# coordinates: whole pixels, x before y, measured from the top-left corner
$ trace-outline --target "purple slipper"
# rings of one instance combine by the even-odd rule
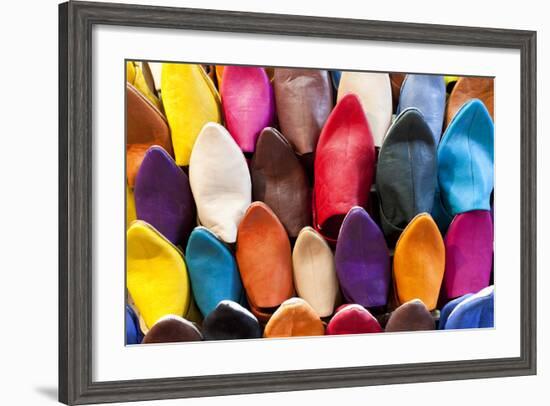
[[[153,146],[148,149],[138,172],[134,192],[137,218],[150,224],[175,245],[180,245],[184,246],[191,231],[196,222],[195,207],[187,175],[178,167],[172,157],[163,149],[157,146]]]
[[[353,207],[344,218],[337,242],[335,255],[336,271],[345,298],[352,303],[356,303],[368,308],[386,305],[388,296],[390,277],[390,261],[389,252],[382,232],[364,209],[360,207]]]

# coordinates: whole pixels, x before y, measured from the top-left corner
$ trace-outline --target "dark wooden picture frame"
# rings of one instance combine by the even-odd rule
[[[59,401],[71,404],[209,396],[434,381],[526,375],[536,374],[536,32],[512,30],[314,17],[99,3],[70,2],[59,5]],[[521,56],[521,284],[521,355],[516,358],[484,359],[461,361],[239,374],[178,378],[99,382],[92,380],[92,181],[92,27],[97,24],[123,26],[165,28],[347,39],[517,49]]]

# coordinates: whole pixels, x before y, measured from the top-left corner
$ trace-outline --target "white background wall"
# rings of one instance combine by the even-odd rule
[[[0,120],[0,336],[1,405],[33,405],[54,404],[57,394],[57,124],[57,0],[28,0],[6,3],[2,8],[0,68],[1,113]],[[550,381],[550,361],[545,343],[550,320],[548,316],[549,296],[545,294],[548,287],[548,241],[545,227],[548,223],[548,164],[542,161],[550,143],[546,136],[549,126],[548,113],[550,58],[550,27],[543,1],[527,0],[512,3],[463,0],[454,2],[437,0],[414,2],[405,0],[375,1],[340,0],[327,2],[304,0],[198,0],[176,1],[135,0],[126,2],[151,4],[298,14],[538,30],[538,177],[539,181],[538,200],[538,352],[539,374],[535,377],[513,378],[270,394],[153,402],[145,404],[173,405],[252,405],[299,404],[319,402],[330,404],[360,404],[457,405],[480,404],[485,401],[495,405],[518,404],[547,405]]]

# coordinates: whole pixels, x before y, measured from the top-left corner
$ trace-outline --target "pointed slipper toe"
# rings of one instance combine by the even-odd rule
[[[466,103],[455,116],[446,130],[438,148],[438,179],[442,203],[448,212],[452,215],[474,210],[490,210],[490,196],[493,189],[494,179],[494,128],[492,120],[482,101],[475,99]]]
[[[445,269],[445,248],[443,240],[437,226],[429,214],[423,213],[416,216],[405,229],[398,240],[395,250],[393,266],[394,282],[399,303],[404,303],[414,299],[420,299],[429,311],[436,308]]]
[[[237,227],[251,201],[251,182],[250,175],[246,161],[242,153],[231,136],[223,126],[213,123],[208,123],[203,128],[197,139],[190,161],[189,178],[192,192],[196,203],[198,217],[201,225],[205,226],[227,243],[234,243],[236,239]]]
[[[236,257],[241,277],[251,309],[256,316],[263,321],[285,300],[293,296],[294,291],[292,269],[291,249],[289,239],[283,226],[269,207],[261,202],[255,202],[250,205],[239,226],[237,240]]]
[[[221,300],[230,300],[238,302],[243,294],[243,288],[236,262],[229,248],[210,231],[204,227],[197,227],[192,232],[188,242],[185,256],[191,283],[194,298],[202,314],[206,316],[211,313]]]
[[[202,328],[205,340],[220,340],[247,339],[262,338],[262,333],[261,328],[257,319],[254,315],[236,302],[228,300],[224,300],[219,303],[212,312],[208,314],[203,323]]]
[[[127,288],[147,328],[151,328],[154,323],[162,317],[168,314],[182,316],[188,311],[191,295],[186,265],[182,253],[160,233],[147,223],[137,220],[130,227],[127,232]]]
[[[193,147],[198,135],[205,124],[209,122],[221,123],[221,111],[220,98],[218,93],[202,66],[194,64],[181,64],[163,63],[161,80],[162,98],[166,114],[170,127],[176,162],[178,166],[188,166]]]
[[[387,305],[389,286],[391,274],[389,252],[382,232],[365,210],[359,207],[353,207],[344,219],[336,247],[335,258],[337,275],[345,298],[352,303],[356,303],[368,308]]]
[[[381,225],[388,241],[393,245],[407,224],[418,214],[424,212],[431,212],[433,204],[437,178],[437,162],[436,147],[433,135],[421,112],[413,107],[401,112],[391,127],[385,140],[380,150],[376,175],[376,186],[379,198]]]
[[[299,155],[314,153],[321,130],[333,107],[332,87],[328,71],[323,70],[284,68],[275,69],[273,83],[278,121],[283,134]]]
[[[226,127],[244,153],[253,153],[257,138],[263,128],[273,125],[275,109],[273,90],[265,69],[258,67],[226,66],[223,71],[223,79],[221,87],[222,104]]]
[[[414,299],[401,305],[391,314],[385,329],[386,332],[418,331],[435,330],[435,322],[430,312],[421,300],[417,299]]]
[[[201,341],[203,336],[195,324],[181,317],[174,315],[167,315],[156,322],[147,333],[143,339],[142,344],[150,344],[171,343],[180,342]]]
[[[445,236],[445,248],[446,252],[445,261],[445,273],[443,283],[443,294],[446,299],[453,299],[469,293],[475,293],[488,286],[489,286],[492,267],[493,245],[493,226],[490,211],[479,210],[458,214],[453,220]]]
[[[280,132],[273,128],[269,127],[263,130],[258,140],[257,146],[250,167],[252,183],[252,195],[254,201],[262,201],[268,205],[281,221],[290,237],[295,238],[303,227],[311,224],[311,194],[307,176],[292,148]]]
[[[359,206],[366,207],[374,175],[375,165],[375,153],[373,140],[369,125],[358,97],[351,93],[340,100],[330,115],[323,129],[320,137],[314,164],[315,172],[314,192],[313,203],[314,226],[328,241],[335,243],[344,217],[352,207]]]
[[[299,298],[292,298],[285,301],[277,310],[270,319],[267,324],[264,331],[264,337],[268,338],[285,337],[312,336],[320,336],[324,335],[324,326],[321,320],[313,308],[305,301]]]
[[[383,332],[383,330],[375,317],[365,308],[357,304],[348,304],[340,307],[329,322],[326,329],[326,335],[333,335],[356,334],[377,333]]]
[[[292,255],[293,264],[294,282],[297,294],[311,305],[320,317],[325,317],[329,316],[333,313],[339,294],[339,287],[335,268],[334,257],[330,247],[320,234],[310,227],[306,227],[300,232],[296,241]]]
[[[134,189],[137,218],[150,224],[175,245],[184,245],[196,221],[196,212],[187,175],[175,163],[172,157],[161,147],[153,146],[146,153],[136,178],[136,184]]]

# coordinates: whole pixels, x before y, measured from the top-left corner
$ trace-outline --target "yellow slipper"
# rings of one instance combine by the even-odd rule
[[[192,149],[196,139],[203,126],[208,122],[221,123],[221,106],[220,97],[214,85],[201,65],[163,63],[161,79],[161,92],[166,115],[171,131],[172,140],[177,166],[188,166]]]
[[[136,220],[131,225],[127,232],[127,288],[135,304],[147,327],[150,328],[159,319],[168,314],[183,316],[188,312],[191,296],[190,285],[186,265],[182,253],[153,227],[144,221]]]

